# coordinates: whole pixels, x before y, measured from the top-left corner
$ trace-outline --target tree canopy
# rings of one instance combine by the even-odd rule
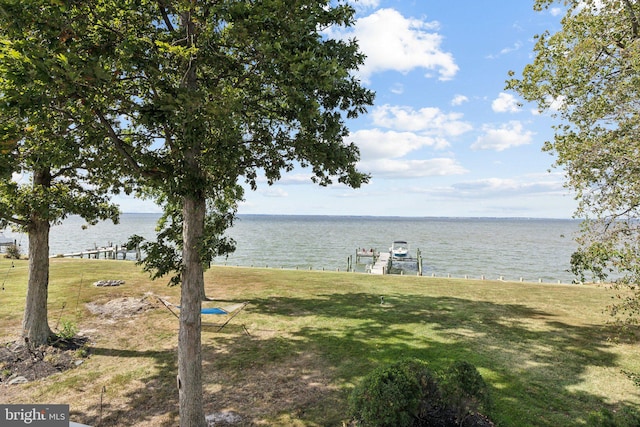
[[[554,33],[548,31],[537,36],[534,60],[522,71],[522,77],[508,80],[509,87],[557,119],[554,140],[546,142],[545,149],[558,155],[556,165],[566,171],[567,186],[576,191],[579,206],[574,215],[585,219],[579,240],[580,248],[572,257],[572,270],[582,279],[612,280],[635,287],[640,283],[640,117],[638,113],[640,105],[640,3],[635,0],[571,0],[562,2],[566,8],[561,29]],[[628,309],[637,316],[637,296],[622,300],[613,310]],[[551,0],[538,0],[534,6],[541,11],[557,2]]]
[[[55,22],[59,8],[45,8],[45,14],[34,14],[33,4],[1,1],[0,6],[0,118],[2,129],[0,138],[0,227],[11,226],[27,233],[29,238],[29,277],[23,324],[23,335],[31,346],[45,344],[52,333],[47,321],[47,306],[49,242],[49,227],[72,214],[80,215],[91,223],[109,218],[116,222],[119,210],[110,202],[108,191],[113,174],[105,173],[104,160],[96,149],[103,138],[82,122],[82,109],[77,108],[77,100],[65,85],[59,85],[52,72],[57,67],[64,50],[59,42],[62,33],[49,22]]]
[[[326,0],[228,0],[212,2],[195,0],[90,0],[49,2],[42,0],[19,2],[5,0],[5,14],[12,16],[17,27],[31,27],[35,21],[46,30],[31,34],[37,55],[32,58],[55,91],[61,91],[69,101],[59,108],[67,116],[75,110],[73,129],[82,129],[108,143],[96,148],[105,167],[112,166],[124,171],[122,188],[144,192],[159,201],[164,208],[163,231],[153,248],[159,273],[177,270],[176,282],[181,282],[180,330],[178,340],[178,380],[181,426],[203,425],[200,341],[200,307],[204,293],[203,270],[212,257],[229,249],[229,243],[217,237],[231,223],[238,203],[243,197],[242,183],[253,189],[264,179],[269,185],[297,167],[309,168],[313,181],[324,186],[336,181],[357,188],[369,178],[354,167],[359,157],[357,146],[348,142],[347,120],[362,114],[373,101],[373,93],[362,86],[353,73],[364,60],[355,41],[329,39],[323,31],[330,26],[351,26],[355,10],[347,5]]]

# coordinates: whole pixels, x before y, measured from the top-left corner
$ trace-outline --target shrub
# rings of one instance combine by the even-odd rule
[[[376,369],[364,378],[355,388],[350,397],[349,406],[351,415],[359,425],[371,427],[402,426],[418,427],[423,426],[493,425],[487,418],[481,415],[489,412],[491,403],[488,387],[475,367],[467,362],[455,362],[450,368],[439,374],[435,374],[430,370],[425,362],[415,359],[404,359],[398,362]]]
[[[13,244],[10,245],[6,247],[5,258],[12,259],[19,259],[21,258],[21,254],[20,249],[17,245]]]
[[[416,359],[406,359],[377,369],[367,375],[351,394],[349,405],[351,414],[361,425],[380,427],[401,427],[414,425],[416,420],[420,418],[423,412],[429,412],[433,406],[439,406],[440,399],[436,379],[425,363]]]
[[[75,336],[78,331],[78,329],[75,323],[70,321],[63,320],[61,323],[63,328],[58,332],[57,336],[61,339],[66,340],[70,340]]]
[[[478,413],[489,413],[491,404],[488,386],[487,385],[475,366],[465,361],[456,361],[440,376],[441,390],[444,399],[449,407],[454,411],[457,422],[461,424],[466,417]]]

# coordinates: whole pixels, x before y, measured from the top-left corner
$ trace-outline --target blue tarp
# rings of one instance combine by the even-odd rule
[[[229,312],[221,308],[202,308],[201,310],[201,314],[219,314],[224,315],[229,314]],[[180,306],[176,306],[177,308],[181,308]]]
[[[228,312],[220,308],[202,308],[201,310],[201,314],[228,314]]]

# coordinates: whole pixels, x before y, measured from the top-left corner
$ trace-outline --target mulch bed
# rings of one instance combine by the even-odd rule
[[[79,366],[88,354],[88,338],[83,336],[76,336],[67,340],[56,336],[50,344],[33,348],[27,345],[21,340],[5,343],[0,346],[0,385],[19,384],[32,381]],[[129,297],[112,299],[104,304],[88,303],[87,307],[92,313],[105,318],[117,319],[133,317],[157,306],[154,300],[148,294],[141,298],[135,298]]]
[[[79,366],[86,355],[87,337],[76,337],[71,339],[59,339],[51,344],[32,348],[21,341],[6,343],[0,347],[0,384],[19,384],[32,381]]]

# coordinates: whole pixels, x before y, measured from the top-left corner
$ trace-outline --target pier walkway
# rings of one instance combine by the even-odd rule
[[[387,252],[380,252],[375,263],[371,268],[370,274],[377,274],[382,275],[388,273],[390,262],[390,258],[391,254]]]
[[[83,258],[85,257],[99,259],[101,254],[103,255],[105,259],[118,259],[118,256],[122,255],[122,260],[126,259],[128,254],[133,254],[136,260],[140,260],[140,249],[133,250],[129,250],[123,245],[121,246],[115,246],[101,247],[78,252],[55,255],[51,257],[78,257]]]

